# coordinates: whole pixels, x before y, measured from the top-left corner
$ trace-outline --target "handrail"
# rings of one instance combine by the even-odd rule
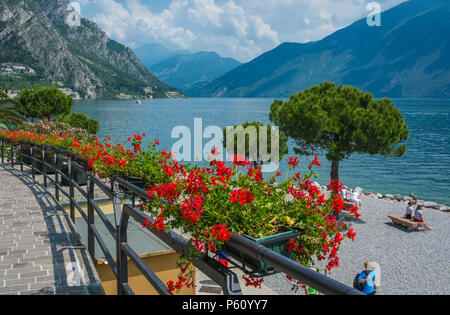
[[[127,231],[129,217],[142,224],[147,220],[152,224],[155,220],[135,207],[134,200],[136,196],[142,201],[153,201],[145,190],[138,187],[118,176],[112,177],[112,183],[111,188],[72,159],[77,159],[87,164],[87,160],[65,149],[52,147],[48,145],[42,146],[35,143],[21,141],[15,143],[1,136],[1,162],[4,164],[6,150],[5,143],[10,142],[9,157],[13,168],[16,161],[23,172],[23,158],[30,158],[33,179],[36,171],[44,176],[44,185],[47,189],[47,179],[55,185],[55,197],[59,202],[59,191],[63,192],[69,200],[71,220],[75,220],[74,209],[77,208],[88,227],[88,249],[91,256],[95,260],[95,239],[117,279],[117,293],[121,295],[129,295],[134,294],[128,283],[128,259],[134,262],[137,267],[153,286],[159,294],[169,294],[167,287],[161,281],[128,244],[127,239]],[[258,259],[282,272],[288,274],[295,279],[325,294],[344,295],[360,295],[364,293],[303,266],[294,261],[272,251],[265,247],[234,233],[229,240],[229,244],[252,258]],[[224,294],[242,294],[236,275],[207,254],[203,253],[192,263],[223,288]],[[176,232],[172,231],[161,233],[152,229],[151,224],[145,228],[165,243],[179,253],[194,249],[188,240]],[[114,207],[115,225],[111,224],[96,203],[94,196],[94,186],[99,187],[113,202]],[[97,214],[116,243],[116,260],[111,254],[96,227],[95,214]],[[133,194],[133,205],[125,204],[121,210],[120,201],[120,195],[114,191],[114,182],[120,185]],[[87,191],[83,190],[74,179],[74,169],[87,175]],[[40,148],[44,157],[47,152],[53,154],[53,165],[34,157],[34,148]],[[85,199],[88,207],[87,215],[83,212],[81,206],[74,196],[74,188],[78,189]],[[70,193],[64,192],[59,182],[60,176],[69,182]],[[69,174],[65,174],[57,168],[64,163],[68,164]],[[22,145],[30,146],[30,156],[22,151]],[[55,178],[48,177],[47,170],[55,171]],[[34,166],[37,161],[43,168],[42,172]],[[15,147],[20,146],[18,159]]]

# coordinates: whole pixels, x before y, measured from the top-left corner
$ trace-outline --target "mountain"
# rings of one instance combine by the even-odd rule
[[[141,60],[146,67],[150,69],[154,65],[159,63],[171,57],[178,55],[186,55],[191,53],[183,50],[175,50],[171,49],[159,44],[153,43],[152,44],[148,44],[139,48],[136,48],[134,51]]]
[[[165,60],[151,67],[151,70],[164,82],[181,90],[190,96],[197,96],[197,91],[208,84],[208,83],[240,65],[240,62],[231,58],[224,58],[214,52],[200,52],[195,54],[185,55],[178,55]]]
[[[382,27],[369,27],[365,18],[319,41],[304,44],[294,43],[286,43],[227,73],[209,84],[199,92],[202,96],[225,97],[288,97],[294,93],[326,80],[353,86],[371,92],[378,97],[433,97],[450,98],[450,0],[410,0],[382,13],[381,17]]]
[[[182,96],[178,91],[162,82],[145,67],[132,50],[108,38],[106,34],[94,23],[85,19],[81,19],[81,26],[70,26],[66,21],[74,11],[68,10],[69,0],[1,0],[0,8],[0,62],[21,63],[36,70],[37,78],[51,82],[57,82],[78,92],[83,96],[98,97],[114,97],[121,93],[126,94],[145,95],[144,89],[152,91],[153,97]]]

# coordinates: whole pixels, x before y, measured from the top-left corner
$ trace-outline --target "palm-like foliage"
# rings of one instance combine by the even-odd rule
[[[1,91],[0,92],[0,129],[5,129],[5,127],[9,128],[12,126],[17,125],[21,123],[26,120],[24,115],[25,113],[20,103],[13,99],[9,98],[7,94]]]

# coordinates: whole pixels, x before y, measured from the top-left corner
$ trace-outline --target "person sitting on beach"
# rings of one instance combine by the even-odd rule
[[[406,207],[406,212],[404,217],[407,219],[412,220],[413,220],[413,210],[414,212],[413,205],[414,203],[413,202],[409,202],[408,205],[407,209]]]
[[[344,186],[340,194],[342,198],[344,201],[348,201],[348,187],[346,186]]]
[[[421,205],[419,205],[416,210],[415,212],[414,219],[415,222],[422,223],[427,230],[433,230],[434,228],[428,225],[425,221],[423,215],[423,206]]]
[[[349,201],[352,202],[356,203],[358,206],[360,210],[362,205],[361,202],[360,195],[359,191],[355,190],[352,194]]]

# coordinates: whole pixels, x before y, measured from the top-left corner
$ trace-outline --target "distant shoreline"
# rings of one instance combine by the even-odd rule
[[[154,99],[141,98],[141,100],[147,100],[151,101],[160,100],[175,99],[179,99],[183,100],[187,98],[192,99],[249,99],[253,100],[262,99],[266,100],[269,99],[277,99],[286,100],[290,97],[196,97],[186,96],[188,97],[170,98],[152,98]],[[446,97],[437,97],[419,98],[397,97],[374,97],[377,99],[389,98],[394,101],[397,100],[422,100],[426,101],[435,100],[450,100],[450,98]],[[125,101],[134,100],[137,98],[128,98],[130,99],[122,98],[93,98],[89,99],[76,99],[76,101],[86,101],[95,100],[100,101],[105,100],[109,101],[114,100],[121,100]]]
[[[426,208],[436,210],[443,212],[450,213],[450,206],[431,201],[427,201],[419,199],[416,195],[412,193],[407,196],[402,196],[399,194],[382,194],[378,192],[365,192],[361,187],[356,187],[348,191],[360,191],[361,194],[371,198],[380,200],[389,201],[393,203],[402,203],[406,206],[409,202],[413,202],[416,205],[422,205]]]

